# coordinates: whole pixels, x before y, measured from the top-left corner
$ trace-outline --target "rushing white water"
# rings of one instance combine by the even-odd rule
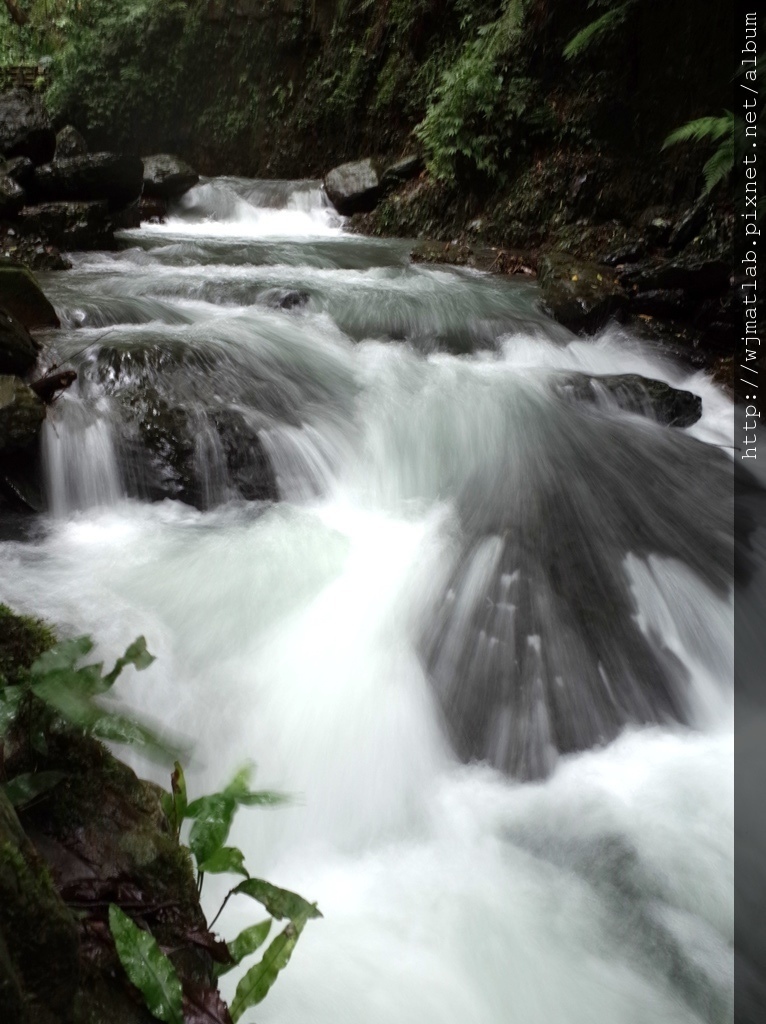
[[[308,926],[288,968],[256,1015],[261,1024],[632,1024],[729,1021],[733,979],[733,837],[729,457],[714,446],[731,444],[731,404],[704,374],[689,374],[612,328],[595,340],[576,340],[540,313],[534,287],[459,271],[408,266],[406,246],[346,236],[315,187],[224,180],[198,186],[167,224],[127,234],[121,253],[78,256],[74,270],[45,282],[68,328],[55,343],[80,369],[79,386],[56,406],[44,441],[52,510],[41,533],[0,545],[0,599],[58,621],[64,630],[93,633],[106,656],[143,632],[158,660],[147,673],[126,680],[122,698],[194,744],[188,783],[195,793],[216,787],[245,760],[258,761],[260,783],[297,795],[289,809],[242,812],[233,833],[252,870],[318,901],[325,918]],[[606,404],[581,406],[556,388],[562,373],[642,373],[701,395],[704,417],[684,432]],[[227,936],[253,920],[252,908],[231,902],[219,924]],[[266,453],[281,503],[256,502]],[[206,902],[213,911],[224,886],[207,879]],[[181,470],[167,454],[168,443],[185,452]],[[486,762],[537,780],[516,782]]]

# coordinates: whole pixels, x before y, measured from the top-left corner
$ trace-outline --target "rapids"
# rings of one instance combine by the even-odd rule
[[[192,189],[165,224],[123,233],[120,252],[76,254],[73,269],[43,281],[65,327],[52,340],[58,362],[72,361],[81,379],[54,407],[43,437],[50,512],[25,536],[9,535],[0,546],[0,599],[94,638],[106,658],[142,632],[158,659],[149,671],[125,681],[120,697],[193,745],[187,779],[194,794],[215,788],[244,761],[257,760],[259,784],[296,794],[289,809],[241,812],[233,834],[252,871],[318,901],[325,918],[308,926],[288,968],[253,1019],[263,1024],[723,1024],[731,1018],[733,993],[733,852],[731,403],[703,373],[690,373],[614,327],[594,339],[577,339],[544,315],[535,285],[457,269],[410,265],[407,243],[354,237],[330,209],[318,184],[215,179]],[[590,374],[640,373],[702,396],[703,419],[683,431],[610,404],[579,405],[555,383],[572,371]],[[230,904],[219,924],[227,936],[255,920],[251,907]],[[206,880],[205,901],[213,913],[225,885]]]

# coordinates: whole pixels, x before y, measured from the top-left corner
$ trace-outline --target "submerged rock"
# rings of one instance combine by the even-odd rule
[[[146,196],[169,200],[178,198],[185,193],[199,182],[199,174],[189,165],[177,157],[169,154],[158,154],[143,158],[143,188]]]
[[[383,193],[380,166],[377,160],[370,159],[346,163],[331,170],[324,179],[324,186],[328,197],[339,212],[343,215],[372,211]]]
[[[11,260],[0,260],[0,306],[17,319],[29,330],[51,327],[59,327],[60,323],[54,308],[42,291],[34,277],[27,268]]]
[[[58,160],[87,154],[88,148],[84,138],[73,126],[67,125],[58,132],[56,136],[56,140],[55,159]]]
[[[143,165],[138,157],[119,155],[107,151],[55,160],[36,169],[33,184],[33,193],[39,201],[78,201],[107,200],[112,207],[126,206],[140,196],[143,184]]]
[[[49,118],[39,97],[25,89],[15,89],[0,95],[0,153],[7,157],[23,156],[28,158],[36,165],[42,164],[51,159],[55,151],[56,138]]]
[[[700,397],[690,392],[674,388],[665,382],[633,374],[594,376],[576,373],[564,374],[554,385],[555,389],[580,401],[596,403],[602,400],[612,402],[625,411],[646,415],[663,424],[679,427],[689,427],[700,419],[702,412],[702,401]]]
[[[620,282],[612,270],[604,265],[578,259],[566,253],[548,253],[541,257],[538,263],[538,278],[545,303],[558,321],[574,332],[593,332],[604,326],[607,320],[625,308],[627,296]]]
[[[260,300],[270,307],[286,310],[290,310],[305,307],[311,298],[307,292],[293,289],[286,289],[274,288],[266,291],[260,296]]]

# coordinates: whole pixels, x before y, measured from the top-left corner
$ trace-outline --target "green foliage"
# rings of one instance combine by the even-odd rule
[[[132,664],[138,671],[147,668],[154,659],[148,651],[143,636],[133,642],[108,673],[103,673],[103,663],[80,664],[93,648],[93,641],[87,635],[56,644],[40,655],[15,685],[0,688],[0,745],[23,713],[26,717],[25,732],[31,749],[45,754],[51,732],[66,726],[98,738],[140,747],[149,755],[164,759],[170,754],[168,746],[151,728],[134,717],[103,706],[100,701],[111,689],[125,667]],[[18,804],[26,794],[33,800],[61,779],[51,779],[52,773],[44,773],[22,781],[21,777],[9,781],[11,799]]]
[[[153,936],[140,928],[113,903],[109,908],[109,925],[120,961],[130,980],[142,993],[146,1005],[155,1018],[170,1024],[183,1024],[183,998],[181,982],[170,960],[161,951]]]
[[[517,127],[533,109],[535,88],[532,79],[518,72],[523,66],[521,43],[526,0],[506,0],[501,17],[492,23],[479,27],[475,37],[466,42],[454,63],[443,73],[425,117],[416,130],[416,134],[426,148],[430,171],[437,178],[445,181],[467,179],[477,174],[499,178],[515,147],[525,143]]]
[[[725,111],[723,116],[698,118],[689,122],[675,130],[665,139],[662,149],[684,142],[718,142],[719,144],[712,156],[707,160],[702,169],[705,181],[703,195],[707,195],[720,183],[727,180],[734,169],[735,157],[736,123],[732,112]]]
[[[303,918],[295,922],[291,921],[281,933],[272,942],[266,951],[261,961],[249,970],[238,984],[231,1008],[231,1015],[235,1024],[246,1010],[262,1001],[274,983],[280,971],[287,965],[307,919]]]
[[[626,0],[613,7],[613,0],[597,0],[590,0],[588,6],[591,8],[597,5],[609,7],[605,12],[578,32],[569,42],[563,50],[563,55],[568,59],[579,57],[586,49],[625,22],[629,12],[638,0]]]
[[[205,872],[243,874],[246,879],[230,889],[210,926],[214,925],[229,900],[235,895],[246,895],[264,905],[271,918],[248,927],[227,944],[231,962],[217,966],[216,974],[221,977],[258,950],[268,938],[273,920],[289,919],[287,926],[270,944],[260,961],[250,969],[239,983],[231,1009],[232,1018],[235,1023],[244,1011],[263,999],[286,964],[307,921],[322,916],[317,907],[296,894],[260,879],[251,878],[244,864],[244,856],[240,850],[225,845],[235,813],[240,806],[274,806],[285,802],[285,797],[270,791],[253,791],[250,786],[254,769],[252,765],[244,766],[221,791],[203,796],[189,803],[185,778],[181,765],[176,761],[171,779],[171,792],[163,795],[163,808],[175,833],[179,835],[184,821],[190,821],[189,847],[197,865],[197,879],[200,890]],[[133,958],[136,943],[140,943],[140,964],[142,971],[150,960],[145,934],[134,925],[129,934]],[[142,991],[152,1012],[163,1020],[150,1002],[146,989],[135,980],[118,945],[120,957],[131,979]],[[160,969],[160,963],[152,952],[151,961],[155,975]]]

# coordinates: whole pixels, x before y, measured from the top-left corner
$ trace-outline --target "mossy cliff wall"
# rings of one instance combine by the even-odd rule
[[[129,18],[118,15],[129,0],[118,0],[111,15],[67,52],[50,97],[55,110],[107,146],[119,144],[141,150],[175,149],[208,173],[290,176],[318,175],[340,161],[364,155],[394,156],[413,146],[409,133],[423,118],[444,74],[482,34],[482,28],[520,13],[521,35],[501,51],[495,68],[505,79],[495,108],[483,111],[476,134],[498,132],[503,137],[502,171],[514,172],[556,145],[654,166],[657,178],[678,177],[678,155],[659,157],[660,145],[667,132],[692,116],[716,113],[727,104],[735,60],[734,20],[725,6],[705,0],[691,7],[680,0],[659,4],[643,0],[634,3],[628,22],[606,35],[576,61],[564,61],[561,52],[569,39],[600,12],[585,1],[519,0],[203,0],[145,5],[142,14]],[[506,111],[522,79],[524,96],[520,115],[509,121]]]

